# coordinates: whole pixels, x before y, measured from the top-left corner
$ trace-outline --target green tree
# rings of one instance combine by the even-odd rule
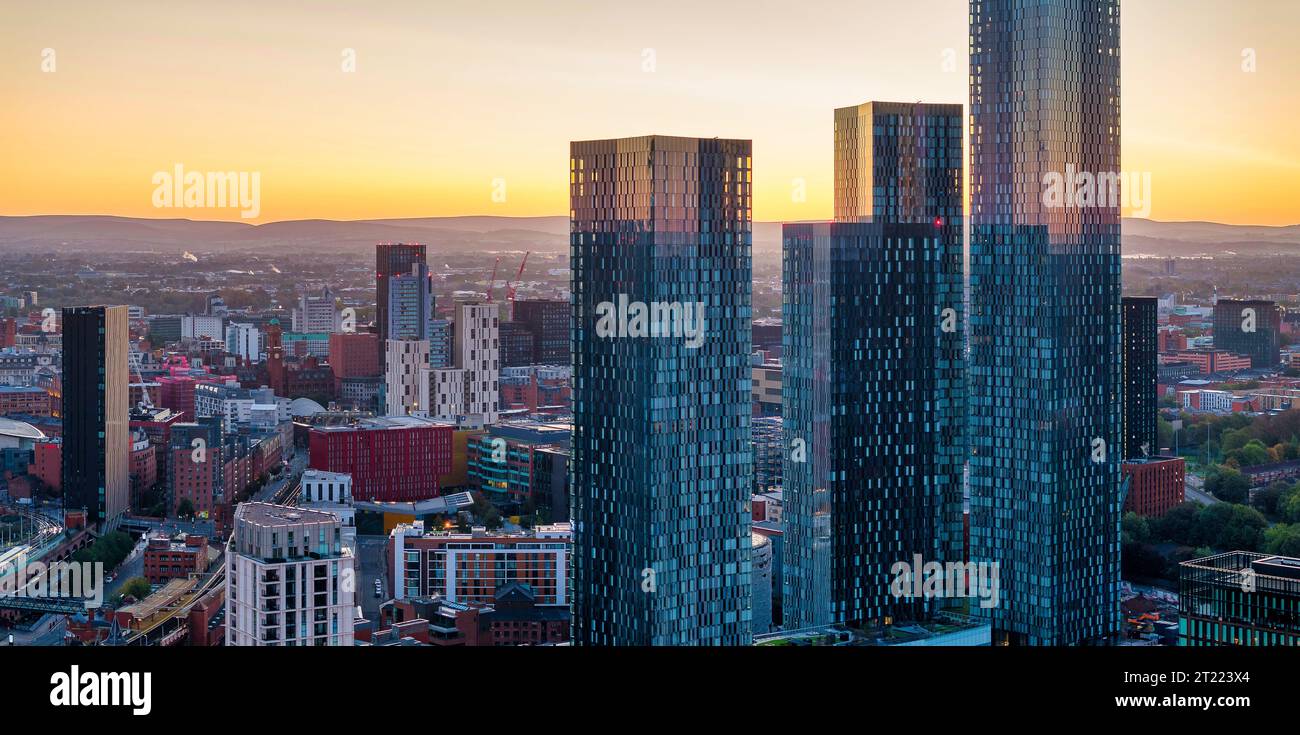
[[[1277,524],[1267,529],[1264,533],[1264,553],[1295,557],[1300,557],[1300,524]]]
[[[142,600],[150,594],[151,590],[151,586],[148,580],[141,576],[130,578],[120,589],[120,593],[124,595],[133,597],[138,600]]]
[[[1131,511],[1124,514],[1121,525],[1123,543],[1131,543],[1144,544],[1150,539],[1150,529],[1147,519]]]
[[[1246,475],[1238,470],[1228,466],[1220,465],[1210,472],[1205,481],[1205,489],[1216,498],[1226,503],[1245,503],[1249,494],[1250,482]]]
[[[1156,539],[1168,541],[1187,546],[1196,546],[1199,542],[1195,535],[1198,518],[1202,505],[1193,501],[1186,501],[1174,507],[1163,516],[1151,523],[1152,534]]]
[[[177,510],[177,517],[187,520],[190,520],[194,517],[196,510],[192,502],[189,498],[183,498],[178,505]]]

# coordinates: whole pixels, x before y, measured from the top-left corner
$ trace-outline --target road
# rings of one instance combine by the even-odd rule
[[[364,616],[372,621],[377,622],[379,617],[379,607],[382,602],[389,600],[392,596],[388,587],[385,571],[384,550],[387,537],[381,536],[357,536],[358,569],[356,597],[358,603],[362,607]],[[383,596],[376,599],[374,591],[374,581],[377,577],[382,582]]]
[[[1189,473],[1186,476],[1185,500],[1189,500],[1198,502],[1209,505],[1219,502],[1214,497],[1204,491],[1204,479],[1196,475]]]
[[[273,497],[286,483],[291,481],[296,482],[301,473],[307,468],[308,456],[306,452],[299,450],[290,462],[289,466],[282,472],[279,477],[271,481],[253,496],[253,500],[260,502],[270,502]]]

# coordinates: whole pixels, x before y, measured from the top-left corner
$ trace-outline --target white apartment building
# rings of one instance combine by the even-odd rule
[[[181,330],[181,337],[198,340],[206,339],[220,342],[224,340],[225,336],[222,317],[213,315],[192,315],[182,317]]]
[[[338,518],[342,525],[344,547],[355,549],[356,526],[355,521],[355,509],[352,503],[352,475],[345,473],[339,473],[307,468],[301,476],[301,491],[299,503],[300,507],[330,513]]]
[[[226,352],[250,362],[260,362],[261,348],[261,334],[254,324],[230,322],[226,327],[225,336]]]
[[[423,373],[428,370],[429,350],[429,342],[425,340],[387,340],[385,356],[385,416],[403,416],[422,412],[420,380]]]
[[[344,544],[340,520],[329,512],[254,502],[239,504],[235,516],[235,530],[226,553],[226,646],[352,646],[354,637],[355,575],[353,556]]]
[[[494,424],[499,418],[499,305],[468,302],[456,303],[453,311],[452,368],[431,368],[425,371],[420,382],[420,409],[432,418],[455,421],[469,418],[480,424]]]
[[[336,307],[334,294],[326,286],[322,291],[320,296],[310,296],[305,293],[300,297],[298,307],[293,310],[292,317],[293,332],[304,333],[327,333],[336,331],[339,326],[339,313]]]

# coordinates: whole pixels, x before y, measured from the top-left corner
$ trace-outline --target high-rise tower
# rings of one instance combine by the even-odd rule
[[[751,141],[646,136],[571,143],[571,318],[574,420],[571,469],[571,517],[574,524],[573,641],[589,645],[749,645],[751,641],[750,497],[752,465],[750,442],[751,216]]]
[[[784,617],[787,630],[837,623],[869,628],[888,619],[922,620],[944,604],[942,599],[894,595],[896,564],[961,562],[965,386],[962,332],[962,106],[873,102],[835,110],[835,223],[785,225],[783,235],[783,397],[785,522]]]
[[[1121,411],[1120,216],[1116,182],[1120,169],[1120,5],[1118,0],[970,0],[970,184],[971,190],[970,313],[971,562],[999,565],[1001,604],[989,610],[995,644],[1066,645],[1105,642],[1117,633],[1119,612]],[[1084,197],[1052,197],[1053,185],[1072,188],[1089,181],[1110,183]]]

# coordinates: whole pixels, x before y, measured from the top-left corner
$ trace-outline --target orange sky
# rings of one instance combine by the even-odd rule
[[[495,0],[491,3],[138,1],[129,4],[8,0],[0,8],[0,154],[0,215],[70,213],[239,220],[237,209],[155,209],[152,176],[179,163],[191,171],[244,171],[260,173],[260,222],[313,217],[340,219],[468,214],[561,215],[567,212],[567,147],[570,140],[658,133],[754,139],[756,220],[819,219],[831,216],[832,108],[870,100],[966,102],[967,0],[836,0],[774,1]],[[1292,0],[1129,0],[1123,4],[1124,169],[1152,174],[1152,218],[1254,224],[1300,224],[1300,39],[1300,4]],[[356,72],[343,72],[344,49],[355,49]],[[1243,49],[1254,49],[1255,72],[1243,71]],[[805,184],[806,202],[791,196],[797,179]]]

